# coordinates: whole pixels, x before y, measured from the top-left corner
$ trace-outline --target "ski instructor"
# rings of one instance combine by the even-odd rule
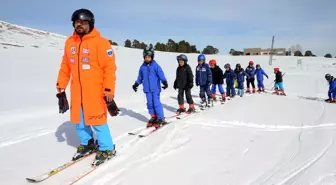
[[[79,9],[74,12],[71,19],[74,29],[74,33],[65,41],[64,53],[57,79],[57,94],[59,105],[60,113],[66,112],[69,108],[65,90],[71,78],[71,94],[70,121],[76,125],[76,130],[80,140],[80,146],[78,146],[77,151],[72,160],[76,160],[90,153],[94,152],[98,149],[93,165],[98,165],[113,157],[116,153],[114,145],[107,122],[107,111],[112,116],[116,116],[119,110],[115,105],[114,101],[116,74],[115,54],[110,44],[108,39],[102,37],[99,31],[94,27],[95,21],[94,15],[90,10],[84,9]],[[93,136],[93,129],[96,133],[97,141],[95,142]]]

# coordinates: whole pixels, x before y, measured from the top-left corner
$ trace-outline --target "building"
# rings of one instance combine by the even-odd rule
[[[265,49],[259,48],[247,48],[245,49],[244,50],[244,55],[270,55],[271,51],[271,49],[269,48]],[[286,49],[284,48],[274,48],[273,51],[273,55],[277,55],[282,56],[286,55]]]

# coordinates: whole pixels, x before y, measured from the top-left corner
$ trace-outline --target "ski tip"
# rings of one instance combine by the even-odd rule
[[[137,135],[134,133],[130,133],[132,132],[128,133],[130,135]]]
[[[31,178],[26,178],[27,181],[32,182],[41,182],[39,180]]]

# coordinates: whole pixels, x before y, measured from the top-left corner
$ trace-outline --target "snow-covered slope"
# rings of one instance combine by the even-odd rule
[[[178,184],[188,185],[201,184],[231,185],[290,184],[307,185],[336,184],[336,150],[335,139],[336,119],[335,114],[336,104],[328,104],[323,102],[299,98],[301,96],[326,97],[328,86],[323,76],[327,72],[336,75],[335,60],[322,58],[302,58],[303,66],[297,66],[297,57],[274,57],[273,66],[268,66],[268,56],[208,56],[207,60],[214,58],[222,68],[226,62],[234,66],[238,61],[245,67],[250,59],[261,65],[271,78],[265,80],[265,84],[270,90],[274,79],[273,68],[279,66],[284,73],[284,84],[288,97],[265,94],[246,95],[242,98],[238,97],[212,109],[171,123],[158,132],[146,138],[139,139],[126,133],[143,127],[148,118],[145,99],[141,89],[136,93],[131,88],[137,75],[138,69],[142,62],[142,51],[123,47],[114,47],[117,58],[117,76],[116,101],[122,112],[119,117],[109,118],[109,124],[118,152],[118,156],[87,177],[80,180],[78,184],[136,185],[141,184],[165,185]],[[1,65],[0,82],[1,86],[0,103],[0,184],[13,185],[29,184],[24,178],[40,174],[71,159],[79,143],[73,124],[69,123],[69,113],[62,115],[58,114],[55,84],[60,63],[65,36],[50,33],[1,22],[0,39],[0,60]],[[162,92],[161,98],[166,116],[172,116],[177,108],[177,93],[172,87],[177,66],[176,53],[156,52],[156,59],[163,68],[168,80],[169,88]],[[68,184],[77,176],[88,168],[92,157],[46,180],[39,184]],[[187,54],[190,66],[195,69],[197,54]],[[193,92],[195,102],[199,102],[197,86]]]

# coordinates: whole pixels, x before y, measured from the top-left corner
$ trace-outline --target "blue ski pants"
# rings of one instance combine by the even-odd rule
[[[274,89],[277,89],[284,90],[283,83],[284,82],[278,82],[280,83],[275,83],[274,85]]]
[[[263,80],[257,80],[257,84],[258,88],[264,88],[264,85]]]
[[[112,150],[114,149],[114,145],[110,131],[107,123],[102,125],[96,126],[87,126],[84,119],[82,107],[81,106],[80,115],[80,124],[76,124],[76,130],[78,135],[80,139],[80,144],[85,145],[87,145],[89,140],[92,138],[93,138],[93,129],[95,131],[99,147],[99,151]]]
[[[244,93],[244,81],[240,82],[238,82],[238,90],[237,95],[240,95],[238,96],[243,97]]]
[[[221,84],[212,84],[212,89],[211,87],[212,94],[216,94],[216,89],[217,85],[220,93],[220,94],[224,94],[225,92],[223,88],[223,85]]]
[[[238,89],[244,89],[244,81],[240,82],[238,82]]]
[[[200,86],[200,91],[199,95],[202,100],[205,101],[206,97],[205,98],[205,94],[207,94],[207,97],[210,99],[212,96],[210,89],[211,88],[207,85],[202,85],[204,86]]]
[[[236,92],[233,84],[231,85],[227,85],[226,89],[227,87],[227,96],[235,96],[236,94]]]
[[[335,99],[336,97],[336,91],[332,92],[328,91],[328,97],[331,98]]]
[[[150,115],[151,115],[155,114],[159,120],[164,118],[164,114],[163,107],[160,100],[160,92],[150,92],[148,93],[144,93],[146,94],[147,104],[147,108]]]

